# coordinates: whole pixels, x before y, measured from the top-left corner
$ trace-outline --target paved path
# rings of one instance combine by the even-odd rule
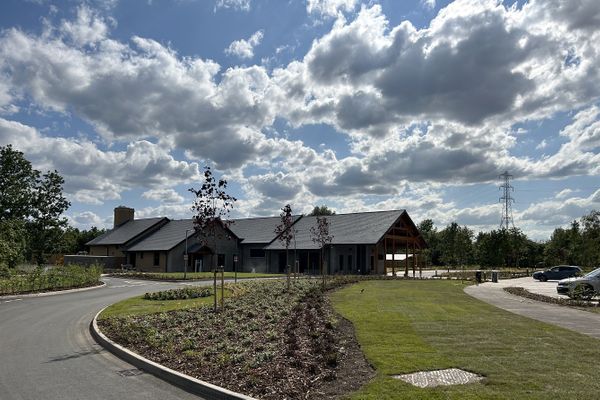
[[[108,286],[88,291],[61,294],[51,296],[4,300],[0,299],[0,400],[63,400],[78,399],[95,400],[152,399],[171,400],[180,399],[189,400],[199,398],[150,375],[134,369],[131,365],[120,360],[96,344],[89,332],[89,324],[95,314],[104,307],[120,300],[147,292],[180,286],[181,284],[109,278],[102,278]],[[198,282],[200,286],[211,282]]]
[[[532,278],[518,278],[520,279],[502,280],[498,283],[487,282],[483,284],[469,286],[464,289],[466,293],[478,299],[495,306],[520,315],[575,331],[587,335],[600,339],[600,313],[589,312],[563,306],[540,302],[509,294],[502,289],[510,286],[527,288],[532,292],[531,288],[543,288],[549,286],[547,282],[541,286],[536,286],[538,282],[533,282]],[[555,291],[556,282],[551,282],[554,286]]]

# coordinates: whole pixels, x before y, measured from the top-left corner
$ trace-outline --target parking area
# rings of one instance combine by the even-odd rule
[[[545,282],[541,282],[530,277],[501,280],[497,283],[486,282],[482,285],[491,285],[501,287],[521,287],[533,293],[539,294],[551,297],[568,299],[568,297],[564,295],[559,295],[556,290],[556,288],[558,281],[550,280]]]

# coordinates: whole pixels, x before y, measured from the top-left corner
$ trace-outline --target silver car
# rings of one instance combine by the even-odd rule
[[[570,298],[588,300],[596,295],[600,294],[600,268],[598,268],[583,276],[579,277],[563,279],[558,282],[557,291],[560,294],[567,294]]]

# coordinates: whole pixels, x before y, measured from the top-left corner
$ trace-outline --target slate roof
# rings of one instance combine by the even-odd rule
[[[183,220],[172,220],[153,233],[143,240],[126,249],[129,251],[168,251],[186,239],[186,229],[193,230],[193,219],[185,219]],[[192,236],[193,232],[188,232],[188,237]]]
[[[156,218],[138,219],[125,222],[125,223],[86,243],[86,245],[123,245],[160,223],[164,221],[168,221],[168,219],[163,217],[164,218]]]
[[[128,251],[168,251],[180,243],[185,240],[185,233],[186,229],[193,229],[193,219],[186,219],[184,220],[172,220],[155,232],[143,240],[128,248]],[[234,219],[232,224],[229,225],[229,230],[236,236],[241,239],[243,244],[265,244],[270,242],[276,237],[275,230],[276,226],[280,223],[280,217],[265,217],[261,218],[254,218]],[[189,237],[194,233],[188,232]],[[295,216],[295,221],[300,217]]]
[[[333,237],[331,244],[376,244],[392,225],[406,210],[392,210],[388,211],[365,212],[346,214],[338,214],[326,217],[330,225],[329,232]],[[303,216],[294,226],[296,233],[296,240],[295,247],[298,249],[319,249],[319,246],[313,242],[310,233],[310,228],[316,225],[316,216]],[[264,249],[271,250],[281,250],[286,248],[280,241],[276,240],[269,245]]]
[[[242,244],[254,244],[269,243],[276,237],[275,230],[281,221],[281,217],[263,217],[261,218],[253,218],[235,219],[233,223],[229,226],[230,230],[234,232],[239,238],[243,239]],[[294,216],[294,221],[297,221],[300,216]]]

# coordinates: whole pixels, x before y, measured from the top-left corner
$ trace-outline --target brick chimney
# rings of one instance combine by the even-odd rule
[[[114,227],[116,227],[125,223],[126,222],[134,220],[134,212],[135,212],[133,208],[131,208],[123,206],[119,206],[114,209]]]

